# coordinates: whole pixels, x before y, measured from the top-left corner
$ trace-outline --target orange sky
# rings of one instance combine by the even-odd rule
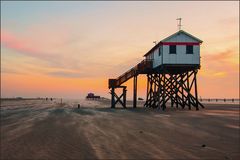
[[[17,96],[30,97],[43,97],[48,96],[70,98],[84,98],[88,92],[93,92],[101,96],[110,97],[108,87],[108,78],[115,78],[142,60],[144,55],[153,45],[153,41],[159,41],[177,31],[177,25],[176,17],[183,17],[183,29],[204,41],[201,47],[201,68],[198,75],[198,82],[199,96],[213,98],[239,98],[239,2],[233,2],[113,2],[1,2],[1,93],[2,97],[13,97]],[[138,87],[138,96],[145,98],[146,94],[146,76],[139,76]],[[126,84],[128,87],[128,99],[132,98],[132,79]],[[174,13],[169,11],[174,10]]]

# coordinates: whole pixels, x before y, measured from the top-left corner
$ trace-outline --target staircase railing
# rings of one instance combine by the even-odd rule
[[[147,69],[151,69],[152,67],[152,59],[146,59],[142,61],[132,68],[123,74],[118,77],[119,78],[114,79],[110,79],[109,82],[109,88],[113,87],[117,87],[121,85],[121,84],[125,82],[134,76],[135,76],[142,73],[143,72]]]

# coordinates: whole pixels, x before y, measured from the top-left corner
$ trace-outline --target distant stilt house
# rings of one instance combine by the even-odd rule
[[[94,93],[88,93],[88,96],[87,94],[86,99],[91,100],[98,99],[102,98],[99,96],[95,96]]]
[[[160,41],[144,55],[145,59],[141,62],[117,78],[115,79],[109,79],[109,89],[111,89],[112,101],[112,108],[115,108],[115,103],[120,102],[124,108],[126,105],[126,86],[121,85],[128,80],[133,77],[133,107],[136,107],[137,93],[137,76],[140,74],[147,74],[147,95],[145,105],[147,107],[157,108],[158,107],[164,109],[166,108],[166,104],[169,100],[171,103],[171,107],[176,106],[176,107],[181,106],[183,109],[186,105],[190,110],[192,105],[194,107],[198,110],[198,106],[204,107],[198,100],[197,85],[197,73],[200,68],[200,46],[203,41],[196,37],[180,29],[179,31]],[[118,88],[123,88],[122,93],[119,97],[114,90]]]

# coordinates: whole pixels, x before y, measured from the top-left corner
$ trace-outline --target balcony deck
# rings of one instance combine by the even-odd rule
[[[116,87],[118,87],[125,82],[131,78],[140,74],[155,74],[153,73],[159,74],[163,74],[163,73],[167,74],[171,73],[172,74],[179,74],[196,69],[200,69],[200,65],[196,64],[163,64],[155,68],[153,68],[153,60],[149,59],[145,59],[129,70],[115,79],[109,79],[109,88]]]

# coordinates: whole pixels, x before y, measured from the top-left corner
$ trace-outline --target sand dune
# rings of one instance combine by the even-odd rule
[[[192,110],[185,110],[169,108],[165,111],[143,108],[140,102],[138,109],[110,109],[108,101],[92,101],[64,100],[63,104],[59,104],[59,100],[51,101],[40,100],[16,101],[9,101],[5,100],[1,102],[1,159],[240,159],[239,118],[239,105],[220,105],[208,104],[206,108],[198,111]],[[81,108],[77,109],[77,103],[81,103]],[[128,103],[129,107],[132,104]]]

